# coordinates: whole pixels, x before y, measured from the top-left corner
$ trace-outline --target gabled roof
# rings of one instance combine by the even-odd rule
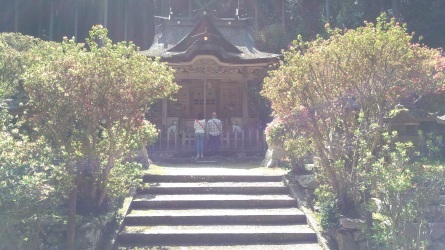
[[[220,19],[206,14],[198,18],[180,18],[174,19],[160,18],[161,23],[156,28],[156,34],[152,45],[150,49],[142,52],[143,54],[153,57],[161,57],[162,61],[173,62],[188,62],[198,55],[212,55],[217,57],[220,61],[228,63],[243,63],[278,62],[280,55],[257,50],[253,39],[251,30],[247,19]]]

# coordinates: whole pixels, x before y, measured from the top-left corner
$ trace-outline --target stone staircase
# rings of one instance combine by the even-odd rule
[[[297,202],[289,194],[289,190],[283,183],[283,175],[235,174],[203,173],[194,175],[184,174],[152,174],[144,176],[144,182],[149,183],[149,188],[138,191],[131,204],[130,209],[124,220],[124,226],[118,237],[119,249],[275,249],[322,249],[317,243],[316,233],[307,225],[304,213],[297,208]]]

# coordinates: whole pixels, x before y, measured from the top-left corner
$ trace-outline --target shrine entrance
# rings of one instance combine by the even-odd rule
[[[205,14],[200,17],[192,18],[179,18],[173,19],[161,18],[158,33],[150,50],[141,52],[149,56],[158,56],[175,70],[175,81],[182,88],[171,98],[166,98],[152,107],[146,117],[160,129],[158,141],[151,151],[168,152],[183,152],[194,151],[194,134],[193,123],[198,112],[203,112],[207,121],[215,111],[223,125],[223,135],[222,150],[236,152],[259,151],[265,150],[264,133],[260,116],[254,103],[249,95],[248,89],[250,85],[255,85],[264,78],[271,64],[278,62],[279,55],[262,52],[255,49],[255,45],[249,34],[248,23],[246,19],[221,19]]]

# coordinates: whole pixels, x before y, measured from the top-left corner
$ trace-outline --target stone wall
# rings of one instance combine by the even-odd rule
[[[366,226],[365,221],[360,219],[345,218],[341,218],[339,222],[339,228],[329,230],[326,235],[327,235],[331,242],[325,245],[337,245],[338,249],[343,250],[367,250],[373,248],[368,243],[366,239],[366,235],[363,230]],[[438,200],[438,204],[431,205],[426,213],[430,215],[429,220],[435,222],[425,225],[428,229],[421,235],[420,240],[428,243],[428,250],[441,250],[445,249],[445,197]],[[308,174],[304,175],[295,175],[288,177],[290,180],[290,185],[296,185],[301,201],[299,201],[300,204],[304,203],[312,212],[317,211],[317,209],[312,202],[314,198],[313,192],[319,185],[313,174]],[[413,235],[418,234],[419,225],[412,223],[412,230]],[[305,166],[305,170],[308,172],[314,171],[312,163]],[[330,249],[329,247],[325,247],[325,249]]]
[[[335,230],[331,230],[330,236],[336,241],[338,245],[338,249],[343,250],[363,250],[372,249],[371,246],[368,246],[364,232],[362,230],[365,226],[365,221],[357,219],[344,218],[340,220],[340,228]],[[441,250],[445,249],[445,222],[436,222],[425,226],[429,229],[424,231],[419,237],[420,241],[424,241],[428,243],[428,250]],[[413,223],[410,230],[413,234],[413,238],[417,238],[419,225]]]

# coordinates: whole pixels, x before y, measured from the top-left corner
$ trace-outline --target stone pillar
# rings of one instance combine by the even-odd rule
[[[279,166],[279,162],[285,157],[285,151],[281,146],[275,145],[270,145],[267,150],[265,155],[265,159],[263,160],[262,165],[266,167],[277,167]]]

